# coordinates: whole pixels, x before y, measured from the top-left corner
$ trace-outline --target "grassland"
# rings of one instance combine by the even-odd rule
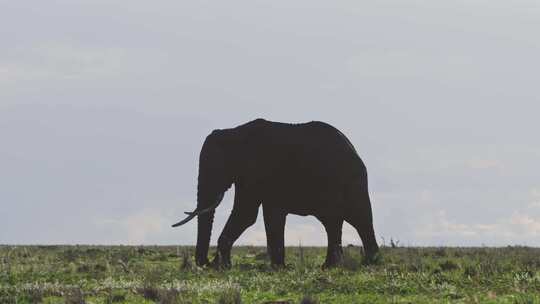
[[[287,269],[274,270],[270,267],[264,247],[234,247],[232,269],[221,271],[199,268],[193,265],[193,247],[155,246],[136,247],[128,246],[0,246],[0,303],[258,303],[540,303],[540,249],[523,247],[487,248],[403,248],[382,247],[382,259],[374,265],[363,265],[359,247],[346,247],[343,267],[330,270],[321,270],[326,248],[287,247]]]

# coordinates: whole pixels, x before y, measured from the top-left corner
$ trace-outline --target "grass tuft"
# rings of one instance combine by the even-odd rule
[[[353,271],[357,271],[361,268],[363,263],[363,259],[360,253],[353,247],[346,247],[345,249],[344,247],[343,257],[341,265],[341,267],[347,270]]]
[[[228,288],[219,293],[217,304],[242,304],[242,300],[241,298],[240,291],[236,288]]]
[[[314,298],[308,295],[306,296],[304,296],[300,302],[300,304],[319,304],[319,302]]]
[[[190,271],[194,269],[195,267],[195,266],[191,257],[191,255],[189,251],[185,250],[182,253],[181,263],[180,267],[181,271]]]
[[[452,271],[460,268],[458,263],[457,263],[453,260],[449,259],[439,263],[439,266],[442,271]]]
[[[82,290],[79,288],[75,288],[70,290],[65,294],[64,304],[86,304]]]

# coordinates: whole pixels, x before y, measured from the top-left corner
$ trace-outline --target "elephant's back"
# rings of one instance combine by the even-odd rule
[[[294,125],[282,124],[274,125],[268,135],[270,138],[269,142],[273,147],[273,151],[282,159],[283,169],[294,176],[319,178],[325,180],[346,180],[365,175],[365,167],[355,148],[343,133],[331,125],[323,122],[314,121],[307,123]]]
[[[247,139],[249,152],[245,155],[256,155],[256,162],[248,166],[251,172],[257,172],[257,180],[252,181],[265,202],[281,206],[289,212],[302,215],[313,214],[329,214],[345,211],[346,197],[346,191],[352,183],[361,183],[367,185],[366,169],[352,144],[339,130],[328,124],[317,121],[296,125],[257,120],[245,126],[246,134],[250,134]]]

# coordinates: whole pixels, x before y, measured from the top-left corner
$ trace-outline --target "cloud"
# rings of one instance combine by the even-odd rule
[[[468,225],[454,222],[448,218],[446,212],[443,210],[441,210],[428,220],[427,223],[421,224],[416,227],[416,236],[420,238],[445,237],[450,235],[455,236],[466,237],[476,235],[476,232],[474,228]]]
[[[10,60],[0,61],[0,84],[18,83],[22,81],[57,80],[65,80],[109,76],[115,74],[126,66],[127,51],[121,48],[109,47],[98,47],[80,46],[64,43],[50,44],[38,45],[30,47],[13,49],[13,53],[18,53],[15,55],[7,56]]]
[[[285,229],[285,244],[288,246],[297,246],[300,244],[304,246],[327,246],[327,237],[323,225],[315,219],[311,217],[299,217],[294,220],[301,220],[300,224],[296,221],[286,224]],[[267,240],[263,222],[258,223],[253,227],[248,229],[239,239],[235,244],[238,245],[249,245],[266,246]],[[349,244],[361,244],[360,238],[355,229],[347,223],[345,222],[343,226],[342,235],[342,242],[344,245]]]
[[[512,216],[509,221],[511,227],[504,227],[507,228],[511,228],[510,233],[512,236],[517,238],[521,236],[532,237],[540,237],[540,218],[536,218],[526,214],[522,214],[516,211]]]
[[[154,209],[144,209],[123,218],[115,219],[108,219],[96,220],[95,223],[99,228],[118,233],[120,230],[120,243],[132,245],[155,243],[155,240],[160,238],[159,235],[164,233],[169,228],[172,221],[169,217],[165,216],[162,211]]]
[[[536,188],[532,188],[530,192],[530,196],[532,200],[529,204],[529,207],[532,208],[540,208],[540,189]]]
[[[297,246],[300,244],[307,246],[326,245],[326,233],[321,223],[319,228],[316,224],[306,223],[295,223],[285,225],[285,243],[289,246]],[[265,229],[259,226],[249,230],[238,240],[237,244],[253,245],[266,246],[266,241],[267,241]]]
[[[147,85],[150,75],[161,75],[169,59],[165,51],[146,47],[136,48],[130,48],[122,46],[96,45],[85,45],[66,42],[58,42],[56,43],[39,44],[22,47],[15,47],[0,51],[0,94],[17,96],[28,91],[50,89],[55,90],[59,88],[81,94],[90,88],[94,91],[98,88],[103,92],[107,92],[111,88],[129,88]],[[50,99],[44,101],[51,103]]]
[[[536,217],[517,211],[512,214],[509,218],[501,218],[491,223],[477,224],[469,224],[461,223],[453,219],[449,218],[446,212],[443,210],[437,213],[431,220],[426,223],[417,226],[416,235],[416,239],[434,239],[451,240],[456,239],[468,241],[483,242],[481,243],[492,241],[494,245],[503,245],[511,243],[531,244],[531,240],[537,240],[540,235],[540,217]]]
[[[467,164],[470,169],[484,170],[489,169],[498,169],[500,170],[504,168],[504,167],[503,163],[499,160],[495,159],[470,159]]]

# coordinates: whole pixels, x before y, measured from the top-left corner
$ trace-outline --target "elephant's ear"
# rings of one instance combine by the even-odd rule
[[[228,130],[224,130],[216,129],[211,132],[207,137],[203,146],[203,150],[201,153],[201,157],[200,162],[210,167],[206,169],[219,170],[217,171],[227,170],[228,164],[231,160],[231,152],[234,141]]]
[[[226,168],[225,170],[234,176],[238,173],[239,164],[245,160],[247,151],[246,147],[247,139],[245,132],[237,129],[226,129],[222,130],[214,130],[212,133],[215,137],[216,150],[222,153],[223,161]]]
[[[211,133],[216,137],[217,144],[223,150],[226,155],[233,154],[237,152],[236,150],[245,142],[245,134],[239,130],[235,129],[226,129],[222,130],[215,130]]]
[[[209,170],[216,171],[221,171],[225,168],[226,159],[221,137],[222,137],[221,130],[215,130],[206,137],[205,141],[201,150],[199,162],[200,167],[200,171],[205,171]]]

